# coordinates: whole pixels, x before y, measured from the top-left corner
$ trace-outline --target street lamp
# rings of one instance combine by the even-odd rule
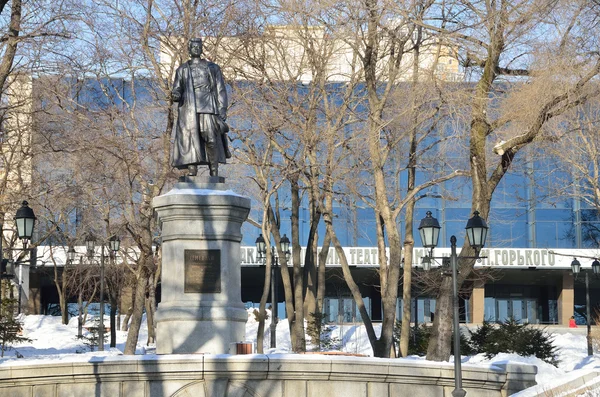
[[[75,260],[77,255],[77,253],[74,248],[74,246],[69,246],[69,248],[67,252],[67,259],[68,263],[72,264]]]
[[[270,329],[271,333],[270,348],[276,348],[276,329],[277,325],[278,309],[277,305],[278,301],[277,295],[278,279],[275,269],[279,265],[278,260],[278,256],[275,255],[275,247],[271,246],[271,300],[272,308]],[[266,246],[265,239],[261,233],[255,242],[258,254],[258,259],[263,261],[266,266]],[[290,253],[290,239],[284,234],[280,241],[280,250],[288,257]]]
[[[36,219],[35,215],[33,211],[28,205],[28,201],[23,201],[21,207],[17,211],[14,219],[16,224],[18,237],[22,240],[24,245],[25,249],[28,242],[32,237]]]
[[[76,273],[79,280],[80,285],[78,289],[79,290],[78,295],[78,337],[80,338],[82,337],[83,321],[83,307],[82,290],[83,286],[81,285],[82,281],[81,271],[80,267],[82,260],[81,256],[76,269]],[[77,258],[77,253],[73,245],[69,245],[66,255],[67,257],[67,261],[71,266]]]
[[[112,253],[116,253],[119,251],[120,247],[120,239],[118,236],[114,235],[109,238],[109,248]]]
[[[27,251],[27,245],[32,237],[36,218],[33,210],[28,205],[28,201],[23,201],[21,206],[17,211],[14,218],[17,230],[18,237],[22,240],[23,246],[23,251]],[[2,279],[10,279],[14,278],[14,263],[3,257],[3,251],[2,242],[3,236],[0,236],[0,284]],[[22,280],[22,267],[21,269],[19,279],[19,300],[18,311],[21,312]],[[1,297],[2,293],[0,290],[0,312],[1,310]],[[0,234],[4,230],[0,224]]]
[[[455,388],[451,395],[454,397],[464,397],[466,393],[462,386],[459,316],[459,308],[457,279],[458,257],[456,251],[456,238],[453,234],[450,239],[451,245],[451,249],[450,264],[452,269],[453,295],[453,317],[454,339],[454,359],[455,381]],[[432,213],[427,210],[426,217],[422,219],[418,229],[420,234],[423,246],[431,251],[423,259],[423,268],[428,271],[431,267],[431,259],[445,259],[441,257],[433,257],[433,250],[437,245],[441,228],[437,219],[432,217]],[[463,256],[462,258],[476,259],[480,259],[479,253],[485,244],[488,228],[484,219],[479,216],[479,212],[475,211],[473,217],[469,219],[465,228],[469,243],[476,252],[476,257]]]
[[[588,356],[593,355],[593,351],[591,333],[591,322],[590,307],[589,284],[589,280],[588,273],[586,270],[585,275],[586,297],[586,312],[587,334],[587,346]],[[571,264],[571,269],[576,280],[581,270],[581,265],[577,258],[574,258]],[[597,276],[600,272],[600,262],[596,258],[592,263],[592,269],[593,273]]]
[[[100,265],[101,270],[100,275],[100,311],[99,313],[100,321],[98,333],[98,351],[104,351],[104,287],[105,277],[104,273],[105,267],[105,255],[104,250],[105,246],[103,242],[101,246]],[[89,233],[85,240],[87,250],[88,258],[92,259],[94,255],[96,240],[93,234]],[[120,249],[120,240],[118,236],[114,235],[108,239],[110,253],[111,257]],[[111,327],[111,340],[114,339],[112,336],[115,331],[113,326]]]

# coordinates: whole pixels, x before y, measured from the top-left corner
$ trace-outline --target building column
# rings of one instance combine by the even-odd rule
[[[474,285],[471,295],[471,298],[469,303],[470,307],[471,317],[471,323],[478,324],[483,323],[484,319],[485,297],[485,283],[481,280],[477,280]]]
[[[559,293],[558,300],[558,319],[560,325],[568,325],[570,317],[573,315],[574,309],[574,281],[573,276],[570,272],[566,271],[563,274],[562,283],[562,287]]]

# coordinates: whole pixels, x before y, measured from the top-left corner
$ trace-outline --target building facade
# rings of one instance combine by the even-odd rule
[[[581,322],[585,304],[584,274],[575,279],[570,270],[570,262],[577,256],[586,271],[590,271],[592,259],[599,256],[600,214],[583,200],[569,166],[547,155],[543,147],[539,145],[520,153],[494,193],[488,223],[490,230],[484,254],[488,257],[475,266],[483,275],[480,279],[469,280],[461,294],[461,319],[468,323],[480,323],[485,320],[502,321],[510,317],[523,322],[566,325],[572,314]],[[381,319],[376,241],[376,219],[373,209],[364,204],[354,202],[336,207],[335,229],[350,261],[355,280],[359,283],[364,300],[373,320]],[[432,211],[442,227],[437,255],[448,255],[450,236],[455,235],[461,244],[464,237],[464,227],[471,214],[471,188],[468,180],[455,178],[431,189],[429,196],[416,204],[414,231],[427,210]],[[292,80],[309,85],[313,77],[308,66],[301,63],[304,56],[297,29],[287,27],[269,27],[262,39],[252,42],[266,61],[264,73],[274,80]],[[356,306],[343,280],[339,264],[332,249],[328,258],[325,311],[330,322],[348,322],[360,320]],[[255,254],[253,244],[259,232],[255,226],[246,223],[243,228],[242,298],[250,307],[258,302],[263,289],[264,271]],[[38,264],[29,270],[31,283],[26,288],[34,312],[44,311],[58,300],[53,297],[53,286],[45,272],[51,262],[43,255],[44,247],[40,247]],[[264,76],[251,74],[256,71],[235,56],[243,42],[234,37],[220,41],[219,57],[230,56],[232,59],[214,60],[225,65],[224,71],[230,80],[254,79],[258,81]],[[315,28],[310,35],[333,45],[328,81],[343,83],[349,74],[349,55],[352,51],[341,41],[331,41],[322,29]],[[421,58],[420,70],[436,67],[442,80],[453,82],[461,79],[457,62],[449,48],[442,47],[443,53],[436,62],[432,62],[433,49],[441,49],[434,40],[429,55]],[[435,311],[435,290],[416,283],[413,302],[398,302],[398,314],[405,303],[413,306],[413,319],[419,322],[430,322]],[[300,208],[299,233],[300,245],[306,245],[310,218],[308,206]],[[600,284],[591,276],[590,293],[593,308],[600,299]],[[290,210],[281,212],[281,232],[291,234]],[[279,74],[277,50],[287,55],[288,66],[285,75]],[[418,276],[423,251],[416,248],[413,265]],[[94,102],[93,87],[84,86],[83,93],[88,92],[89,99],[78,98],[77,102]],[[162,65],[172,64],[169,48],[163,48]],[[408,56],[403,72],[409,77],[411,60]],[[126,91],[128,85],[121,81],[122,98],[132,94]],[[324,236],[324,225],[320,226],[319,235]],[[169,76],[169,68],[165,67],[165,76]],[[405,230],[401,220],[398,229]],[[459,152],[448,155],[459,157]]]

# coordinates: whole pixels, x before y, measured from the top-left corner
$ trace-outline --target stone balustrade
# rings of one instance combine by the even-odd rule
[[[71,362],[55,360],[29,362],[25,360],[8,361],[0,364],[0,395],[15,397],[73,397],[78,396],[113,397],[361,397],[450,397],[454,386],[453,364],[404,359],[389,359],[285,354],[281,355],[189,355],[115,356],[95,357],[88,361],[82,355]],[[488,367],[463,365],[463,385],[469,397],[504,397],[535,384],[536,366],[508,364]]]

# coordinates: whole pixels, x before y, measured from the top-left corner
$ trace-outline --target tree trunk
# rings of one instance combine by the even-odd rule
[[[154,261],[153,266],[153,270],[151,277],[149,281],[147,305],[147,309],[148,337],[148,344],[156,343],[156,326],[155,322],[157,305],[156,293],[158,284],[160,280],[161,271],[160,262],[157,251],[153,257]]]
[[[393,345],[393,333],[395,324],[398,290],[398,285],[400,272],[401,254],[401,246],[400,237],[396,230],[391,236],[389,232],[388,237],[390,257],[387,272],[388,273],[385,292],[382,297],[383,318],[381,335],[378,341],[377,348],[373,350],[376,357],[390,357],[390,353]],[[388,232],[394,230],[395,226],[388,228]]]
[[[265,278],[263,287],[263,291],[259,305],[259,315],[258,317],[259,321],[257,333],[257,353],[262,354],[264,353],[264,334],[266,315],[266,302],[268,298],[270,288],[271,278],[271,273],[270,268],[271,264],[269,259],[269,263],[265,267]]]
[[[303,271],[300,261],[300,252],[293,251],[293,267],[294,289],[293,295],[295,314],[293,331],[294,337],[294,343],[292,347],[293,351],[297,353],[306,351],[306,347],[304,323],[304,302]],[[299,187],[297,178],[293,178],[291,182],[292,209],[293,213],[292,218],[292,235],[299,236],[298,212],[300,205]],[[282,272],[284,270],[282,265]]]
[[[150,293],[145,301],[146,315],[148,331],[148,335],[146,345],[150,345],[156,342],[155,328],[154,319],[154,314],[155,310],[151,307],[155,304],[152,298],[152,294]],[[152,289],[153,282],[149,282],[149,289]]]
[[[146,258],[143,258],[139,263],[140,269],[135,287],[135,298],[131,318],[131,323],[127,337],[124,353],[126,355],[135,355],[144,309],[146,291],[148,280],[148,273],[147,266],[145,262]],[[146,255],[143,252],[142,255]]]
[[[67,268],[63,267],[62,275],[61,278],[62,288],[60,301],[62,318],[62,324],[67,325],[69,321],[68,302],[68,291]]]
[[[405,220],[406,218],[406,230],[404,246],[404,252],[403,285],[403,306],[400,343],[400,353],[402,357],[408,356],[408,349],[410,333],[411,306],[409,303],[411,302],[412,274],[413,251],[414,243],[412,228],[412,221],[414,212],[414,200],[407,205]],[[415,311],[415,325],[417,321],[417,314]]]
[[[303,309],[304,317],[316,312],[317,301],[317,291],[318,287],[317,280],[317,271],[316,262],[318,247],[318,227],[321,217],[320,212],[316,210],[318,204],[316,201],[318,198],[315,193],[311,193],[310,204],[310,227],[306,247],[304,262],[304,272],[303,276],[304,292],[304,298]]]
[[[436,307],[431,336],[429,340],[427,352],[427,359],[437,361],[448,361],[451,353],[453,316],[452,279],[449,277],[443,277],[440,287],[436,302]]]
[[[132,284],[131,293],[131,304],[128,309],[127,312],[124,317],[121,328],[122,331],[128,331],[129,327],[129,323],[131,318],[132,317],[135,304],[136,292],[136,286]]]
[[[78,295],[78,337],[80,338],[82,337],[83,319],[83,293],[81,289]]]
[[[22,12],[22,0],[13,0],[12,2],[10,22],[6,45],[0,66],[0,87],[4,88],[7,80],[11,72],[13,72],[13,63],[19,41],[19,36],[21,24]]]
[[[326,283],[326,264],[328,256],[330,245],[331,239],[328,232],[325,236],[322,247],[322,251],[319,253],[318,260],[318,272],[317,287],[316,313],[319,314],[323,313],[323,307],[326,290],[325,291]]]
[[[61,310],[61,320],[62,324],[67,325],[68,325],[69,319],[69,315],[67,305],[66,290],[63,288],[59,296],[59,303]]]

